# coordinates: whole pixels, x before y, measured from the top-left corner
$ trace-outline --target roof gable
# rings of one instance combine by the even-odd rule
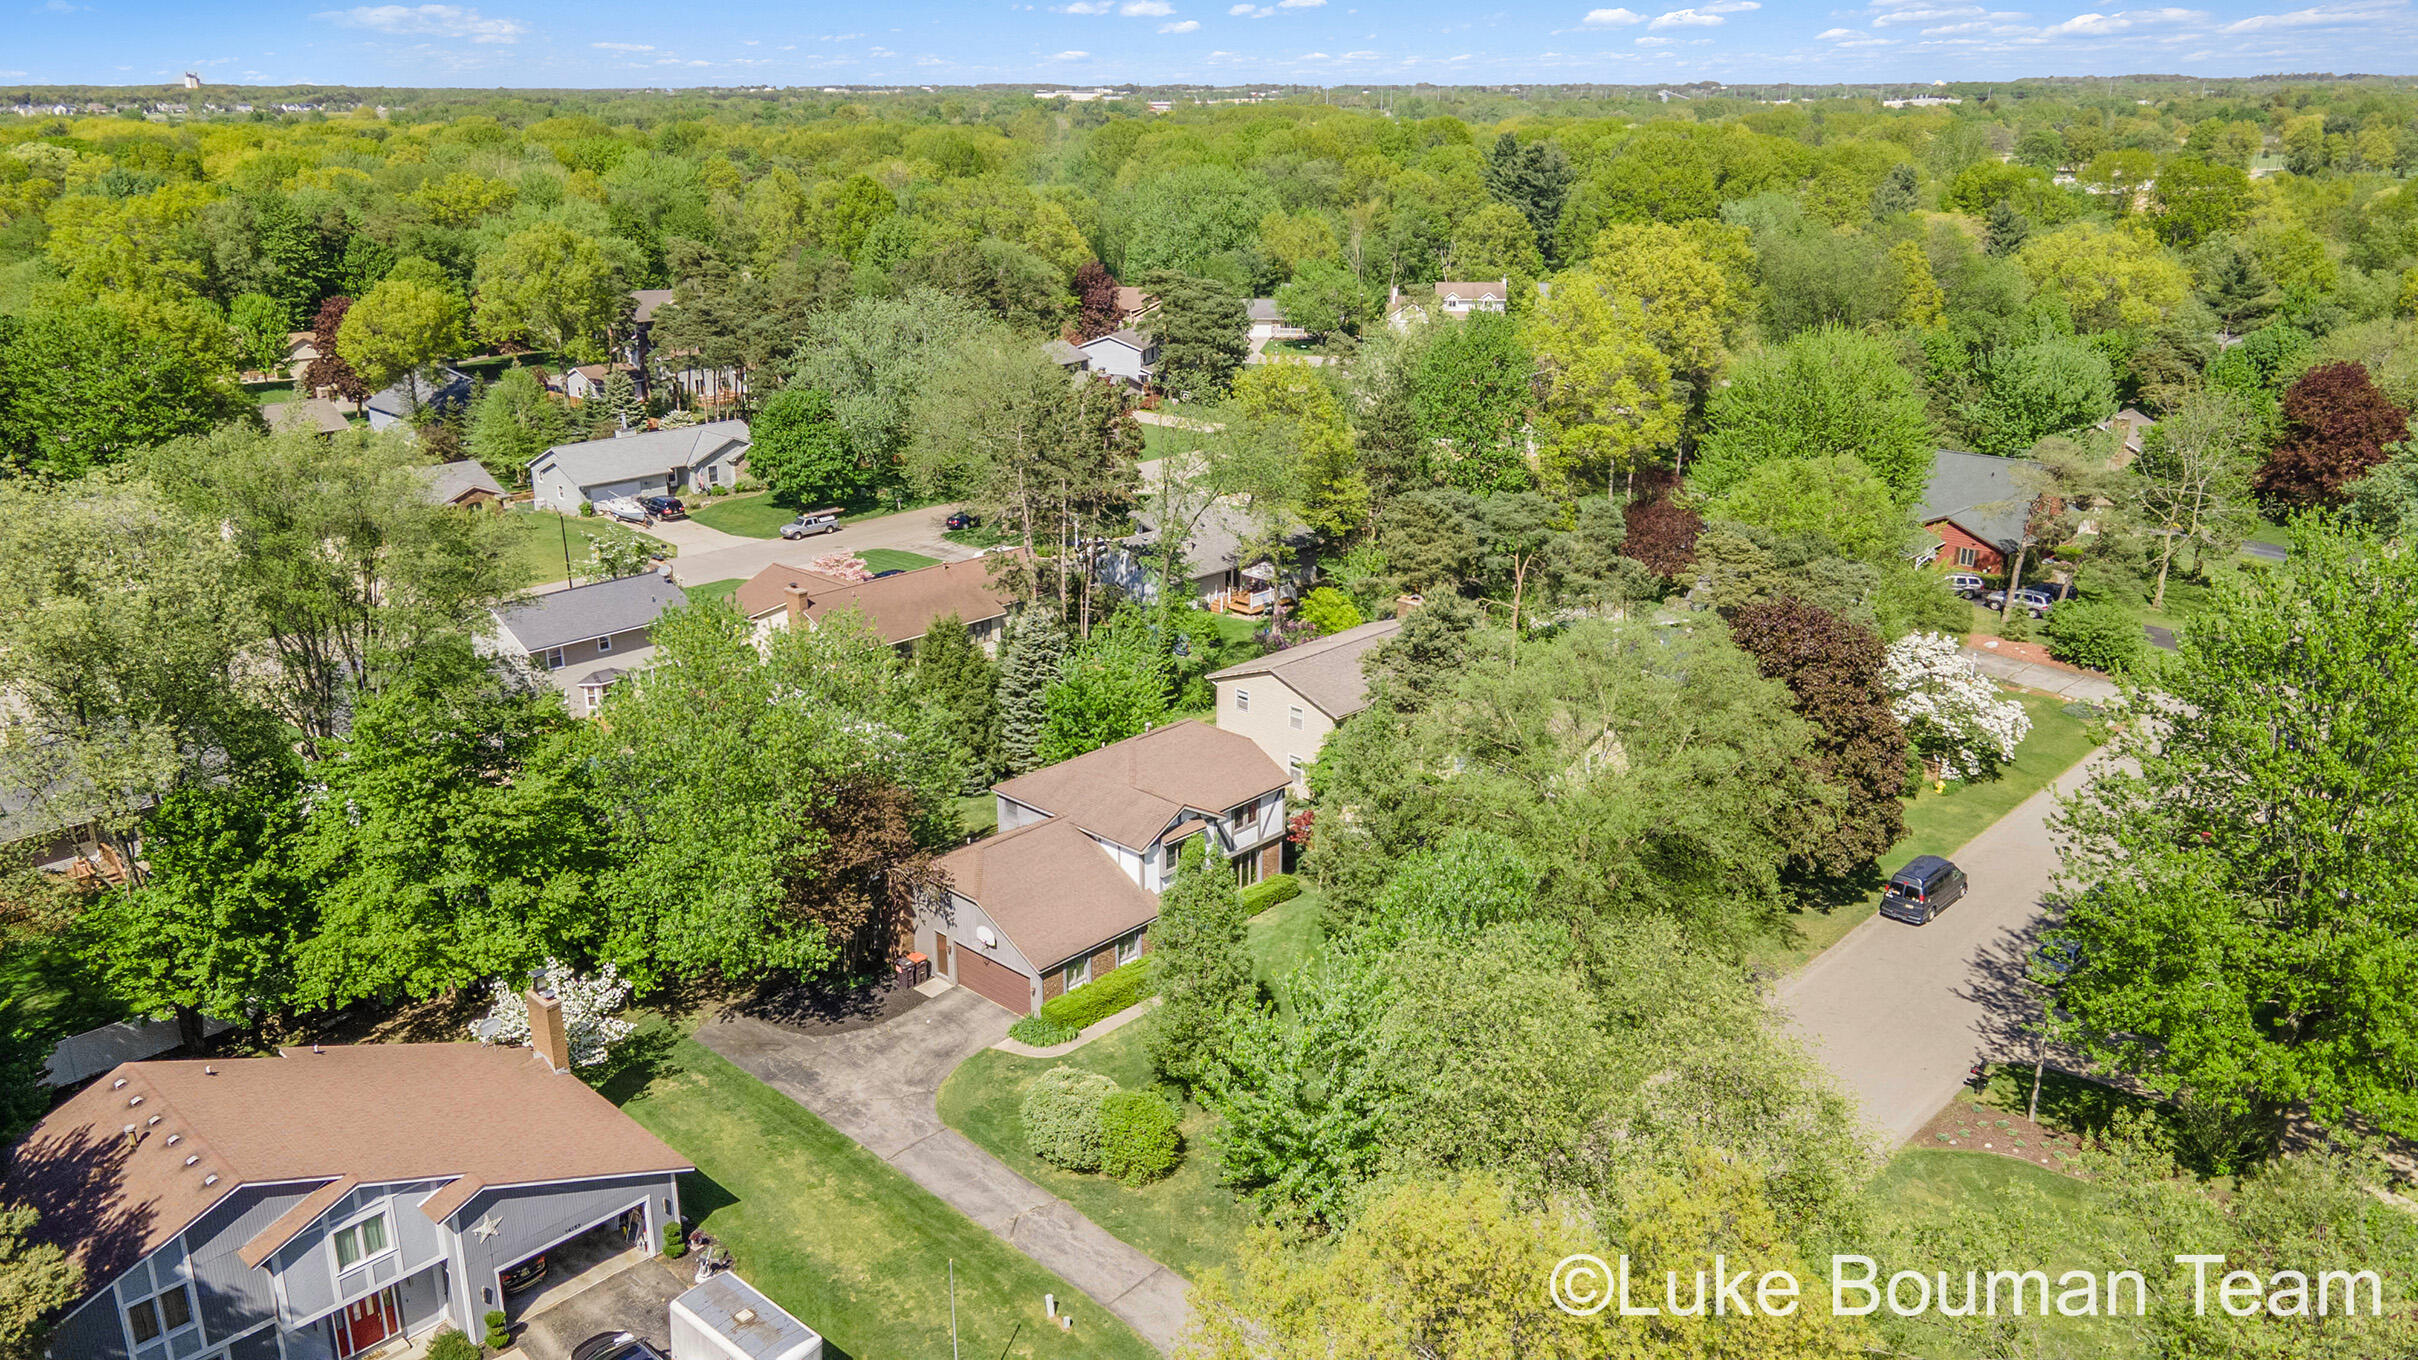
[[[1147,849],[1188,807],[1218,814],[1288,786],[1291,778],[1249,738],[1193,720],[1156,728],[1077,757],[1021,775],[994,786],[1000,794],[1133,850]]]
[[[685,591],[668,579],[650,572],[549,593],[497,611],[498,624],[524,651],[534,654],[548,649],[650,626],[664,611],[686,605]]]
[[[1357,626],[1332,635],[1219,670],[1206,677],[1213,682],[1265,675],[1278,680],[1337,722],[1368,706],[1368,684],[1362,670],[1365,656],[1400,632],[1401,619],[1383,619]]]
[[[751,438],[745,421],[729,420],[626,434],[616,438],[582,441],[552,446],[531,460],[532,471],[557,468],[583,486],[694,467],[719,455],[733,445],[745,446]]]

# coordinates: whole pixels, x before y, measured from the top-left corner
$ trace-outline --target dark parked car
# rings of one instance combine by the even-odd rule
[[[598,1334],[581,1343],[571,1351],[571,1360],[668,1360],[664,1355],[639,1337],[625,1331]]]
[[[541,1253],[509,1267],[501,1272],[501,1282],[504,1294],[510,1295],[522,1292],[541,1282],[547,1275],[547,1261],[545,1255]]]
[[[1918,856],[1889,878],[1880,908],[1882,916],[1920,926],[1927,923],[1965,894],[1968,887],[1965,873],[1951,862],[1939,856]]]
[[[640,497],[639,504],[657,519],[673,519],[686,518],[687,512],[684,503],[677,497],[665,495]]]
[[[952,531],[972,528],[980,523],[979,517],[972,512],[961,510],[948,515],[944,523],[946,529]]]

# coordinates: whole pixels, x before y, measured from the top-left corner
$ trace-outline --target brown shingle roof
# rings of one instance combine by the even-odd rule
[[[92,1285],[104,1283],[168,1241],[243,1184],[351,1178],[361,1182],[468,1177],[484,1184],[517,1183],[689,1170],[692,1165],[575,1077],[553,1073],[526,1048],[450,1043],[288,1048],[277,1058],[125,1063],[52,1112],[16,1145],[1,1193],[41,1212],[39,1234],[82,1262]],[[309,1222],[280,1220],[262,1239],[284,1227],[288,1238]],[[438,1218],[445,1194],[423,1207]]]
[[[997,792],[1132,849],[1146,849],[1186,806],[1217,814],[1288,785],[1289,776],[1248,738],[1194,720],[1158,728],[996,785]]]
[[[1213,681],[1265,674],[1279,680],[1337,722],[1368,705],[1368,685],[1361,668],[1364,656],[1400,631],[1400,619],[1389,619],[1363,624],[1331,636],[1219,670],[1206,677]]]
[[[816,624],[838,612],[853,608],[862,612],[883,640],[895,644],[922,638],[936,619],[953,613],[968,626],[1004,616],[1013,596],[992,576],[988,558],[913,569],[894,576],[846,584],[796,567],[774,564],[740,586],[734,596],[741,613],[752,620],[785,610],[790,582],[807,588],[806,616]]]
[[[1055,818],[978,841],[942,857],[938,862],[957,894],[975,901],[1034,967],[1043,972],[1157,918],[1158,898],[1127,877],[1107,851],[1067,820]]]

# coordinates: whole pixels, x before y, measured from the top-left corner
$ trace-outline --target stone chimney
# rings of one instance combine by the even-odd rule
[[[1425,604],[1423,596],[1414,593],[1399,594],[1395,601],[1396,617],[1405,619]]]
[[[557,1073],[569,1073],[571,1064],[566,1030],[559,1001],[555,996],[533,987],[526,995],[531,1032],[531,1045],[535,1053]]]
[[[787,618],[790,626],[797,627],[804,616],[806,607],[811,603],[807,588],[794,581],[786,584],[785,589]]]

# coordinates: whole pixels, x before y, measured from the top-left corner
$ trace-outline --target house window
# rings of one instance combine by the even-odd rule
[[[1304,772],[1304,763],[1298,755],[1288,755],[1286,763],[1288,774],[1292,783],[1296,785],[1305,785]]]
[[[125,1311],[129,1331],[137,1347],[194,1325],[195,1317],[189,1286],[180,1282],[164,1292],[131,1305]]]
[[[1978,548],[1968,546],[1958,548],[1956,561],[1959,566],[1970,567],[1976,565],[1978,560]]]
[[[612,651],[613,643],[610,634],[597,639],[597,650],[599,654],[604,654]]]
[[[1233,810],[1229,815],[1229,825],[1232,830],[1239,831],[1245,828],[1252,820],[1257,805],[1255,800],[1253,803],[1244,805]]]
[[[545,666],[550,670],[562,668],[566,663],[566,656],[563,648],[549,648],[545,654]]]
[[[1234,694],[1235,702],[1235,711],[1240,712],[1247,712],[1249,708],[1249,695],[1247,690],[1237,689]]]
[[[1078,962],[1066,965],[1062,973],[1062,986],[1064,991],[1071,991],[1089,983],[1091,979],[1091,961],[1088,956]]]
[[[1303,730],[1305,725],[1304,710],[1298,706],[1291,706],[1290,711],[1290,727],[1295,731]]]
[[[1139,931],[1117,942],[1116,957],[1118,965],[1122,966],[1133,962],[1140,956],[1142,935]]]
[[[337,1230],[333,1239],[339,1272],[349,1270],[360,1262],[385,1252],[390,1246],[387,1218],[382,1210],[372,1216]]]

